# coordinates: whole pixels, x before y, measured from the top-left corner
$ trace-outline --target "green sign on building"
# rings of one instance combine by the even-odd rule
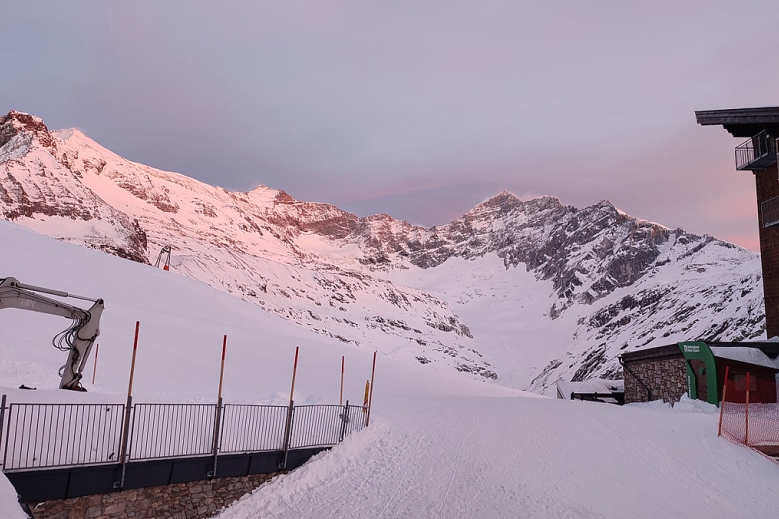
[[[698,376],[705,376],[708,403],[719,405],[717,381],[716,368],[713,354],[711,350],[705,342],[680,342],[678,345],[685,359],[687,375],[688,392],[688,396],[693,399],[698,399]],[[703,367],[698,368],[700,372],[696,374],[691,365],[691,360],[699,360],[703,362]]]

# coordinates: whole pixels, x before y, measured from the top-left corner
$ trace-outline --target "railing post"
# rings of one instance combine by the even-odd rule
[[[221,422],[222,400],[221,395],[218,399],[215,416],[214,430],[212,447],[213,463],[213,468],[211,472],[208,476],[210,478],[215,478],[217,474],[217,468],[218,454],[220,446],[221,432]]]
[[[285,428],[285,431],[283,447],[283,453],[281,462],[278,467],[285,470],[287,462],[287,457],[289,449],[292,427],[293,423],[294,401],[290,401],[290,404],[288,410]]]
[[[342,442],[345,436],[347,426],[349,419],[349,402],[347,399],[344,409],[342,417],[342,425],[339,439],[339,443]]]
[[[125,408],[123,428],[122,432],[120,453],[121,467],[121,477],[119,482],[114,482],[114,487],[119,489],[124,488],[126,467],[128,454],[128,443],[130,428],[130,423],[132,404],[132,396],[128,395]]]

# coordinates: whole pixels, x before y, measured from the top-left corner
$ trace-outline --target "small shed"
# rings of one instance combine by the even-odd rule
[[[697,341],[679,343],[625,353],[620,356],[623,372],[625,392],[625,403],[662,399],[667,402],[677,402],[685,392],[691,397],[718,405],[721,398],[726,368],[729,368],[731,378],[737,378],[749,372],[752,377],[775,385],[779,367],[776,359],[779,354],[779,342],[705,342]]]

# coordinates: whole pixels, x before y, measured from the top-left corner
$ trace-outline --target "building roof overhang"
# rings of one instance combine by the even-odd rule
[[[672,344],[644,349],[639,349],[623,353],[620,356],[624,362],[630,362],[653,359],[656,360],[676,358],[684,358],[677,343]],[[771,359],[776,359],[779,355],[779,342],[769,341],[745,341],[741,342],[705,342],[709,347],[730,348],[738,348],[742,347],[755,348]]]
[[[721,125],[735,137],[751,137],[765,131],[774,136],[779,136],[779,107],[763,107],[759,108],[746,108],[699,111],[695,112],[697,123],[704,126],[709,125]]]

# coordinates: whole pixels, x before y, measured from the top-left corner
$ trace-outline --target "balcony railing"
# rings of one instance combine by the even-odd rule
[[[757,171],[762,170],[777,162],[777,140],[763,131],[736,147],[735,151],[736,167],[737,170],[746,170]]]

